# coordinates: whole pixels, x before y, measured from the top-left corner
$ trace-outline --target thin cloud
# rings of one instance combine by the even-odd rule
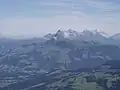
[[[116,3],[109,0],[110,1],[105,0],[107,1],[103,0],[48,0],[46,1],[41,1],[43,2],[39,1],[35,2],[31,2],[31,5],[35,6],[41,10],[41,9],[45,11],[52,11],[50,12],[54,11],[56,13],[60,11],[64,12],[69,11],[73,12],[75,11],[79,12],[83,12],[87,14],[93,13],[91,14],[95,15],[93,14],[98,14],[98,15],[102,13],[103,14],[107,15],[112,14],[120,14],[120,5]]]
[[[88,6],[92,7],[105,11],[114,10],[112,11],[116,10],[120,11],[120,5],[113,2],[107,1],[103,0],[105,1],[101,0],[84,0],[84,4],[85,2]]]

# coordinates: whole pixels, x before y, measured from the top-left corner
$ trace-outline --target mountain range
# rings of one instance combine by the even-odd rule
[[[9,84],[19,82],[23,80],[26,80],[33,75],[48,73],[55,70],[77,70],[83,68],[95,69],[100,70],[104,68],[107,69],[116,69],[116,68],[120,69],[120,54],[119,56],[120,51],[119,34],[109,37],[103,32],[99,32],[98,30],[89,31],[91,30],[85,30],[82,32],[78,32],[70,29],[65,31],[59,30],[56,32],[52,34],[51,33],[46,35],[42,38],[36,38],[25,40],[5,39],[1,39],[0,42],[0,78],[2,78],[0,81],[3,87],[9,85]],[[8,84],[8,82],[4,82],[4,79],[10,80]]]
[[[66,30],[59,30],[55,33],[52,34],[50,33],[44,36],[44,37],[48,39],[53,38],[60,38],[58,39],[62,38],[60,39],[64,38],[75,39],[77,38],[82,39],[86,40],[84,39],[88,39],[92,40],[93,39],[94,41],[95,37],[98,38],[99,41],[99,38],[110,39],[111,38],[112,39],[119,40],[120,36],[120,33],[118,33],[112,36],[110,36],[106,33],[104,32],[100,32],[100,31],[96,29],[97,30],[86,30],[88,29],[81,31],[83,32],[80,32],[70,29]]]

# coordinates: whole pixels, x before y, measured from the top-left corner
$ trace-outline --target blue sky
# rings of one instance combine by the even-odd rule
[[[120,0],[0,0],[0,32],[5,35],[10,36],[42,36],[47,33],[50,32],[54,32],[58,29],[62,29],[65,30],[70,28],[75,30],[77,31],[81,31],[84,29],[98,29],[98,30],[107,32],[110,36],[111,35],[115,33],[120,32]]]

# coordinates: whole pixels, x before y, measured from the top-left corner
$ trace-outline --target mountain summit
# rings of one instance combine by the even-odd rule
[[[68,38],[69,39],[74,38],[78,36],[79,36],[79,32],[75,31],[71,29],[67,30],[59,30],[55,33],[52,34],[50,33],[44,36],[45,38],[50,39],[52,38],[57,39],[61,39]]]

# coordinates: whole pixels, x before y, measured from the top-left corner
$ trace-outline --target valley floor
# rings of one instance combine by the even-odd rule
[[[8,89],[8,87],[2,88],[0,90],[120,90],[120,74],[100,72],[74,72],[62,71],[58,71],[56,72],[52,72],[50,73],[39,77],[39,76],[33,79],[23,82],[11,85]]]

